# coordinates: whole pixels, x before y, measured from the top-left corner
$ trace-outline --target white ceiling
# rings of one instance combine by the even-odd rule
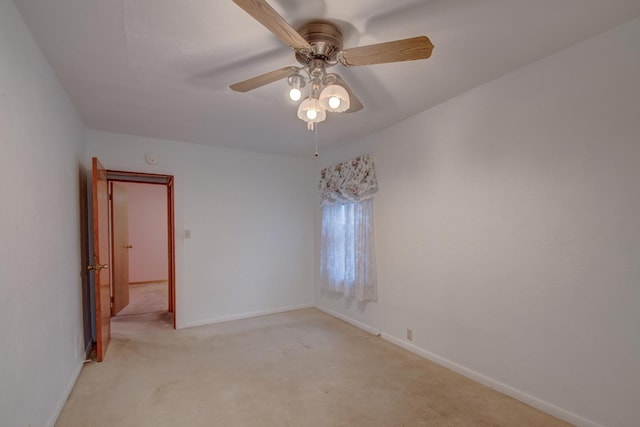
[[[14,0],[39,44],[88,127],[108,131],[293,156],[313,156],[314,136],[296,116],[296,105],[288,100],[286,79],[247,93],[236,93],[227,88],[230,84],[288,65],[298,65],[291,50],[230,0]],[[337,22],[345,34],[345,48],[427,34],[435,46],[432,57],[428,60],[347,68],[338,65],[334,68],[351,87],[365,106],[359,113],[331,114],[319,127],[320,148],[352,142],[502,75],[640,15],[640,0],[267,0],[294,28],[316,17]],[[598,52],[594,52],[593,60],[598,61]]]

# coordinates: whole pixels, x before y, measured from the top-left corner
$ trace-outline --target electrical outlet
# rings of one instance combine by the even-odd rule
[[[406,332],[406,336],[407,340],[412,341],[413,339],[413,332],[412,328],[407,328]]]
[[[184,238],[187,239],[191,239],[191,230],[189,229],[185,229],[184,232]]]

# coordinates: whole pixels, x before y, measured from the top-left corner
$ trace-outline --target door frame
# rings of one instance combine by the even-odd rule
[[[174,175],[156,174],[127,171],[111,170],[107,169],[107,182],[122,182],[137,183],[161,185],[165,186],[167,191],[167,220],[168,242],[167,254],[168,258],[168,311],[173,314],[173,328],[176,329],[176,314],[175,257],[175,224],[174,201]]]

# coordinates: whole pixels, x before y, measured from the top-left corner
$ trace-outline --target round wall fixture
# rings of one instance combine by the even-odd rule
[[[158,160],[157,155],[152,153],[148,153],[145,158],[146,162],[150,165],[156,165]]]

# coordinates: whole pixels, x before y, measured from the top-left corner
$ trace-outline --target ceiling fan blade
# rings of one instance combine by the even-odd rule
[[[434,46],[427,36],[418,36],[418,37],[364,46],[343,50],[339,56],[339,61],[346,66],[355,66],[396,62],[424,59],[430,58]]]
[[[357,98],[355,94],[342,78],[338,74],[333,74],[336,80],[335,83],[345,88],[349,96],[350,104],[350,108],[344,112],[351,113],[359,111],[363,109],[363,105],[359,99]]]
[[[292,48],[298,50],[311,50],[310,44],[294,29],[264,0],[232,0],[235,3],[279,38],[286,44]]]
[[[229,88],[237,92],[247,92],[284,78],[296,72],[299,68],[293,66],[283,67],[283,68],[266,73],[241,82],[236,83],[231,85]]]

